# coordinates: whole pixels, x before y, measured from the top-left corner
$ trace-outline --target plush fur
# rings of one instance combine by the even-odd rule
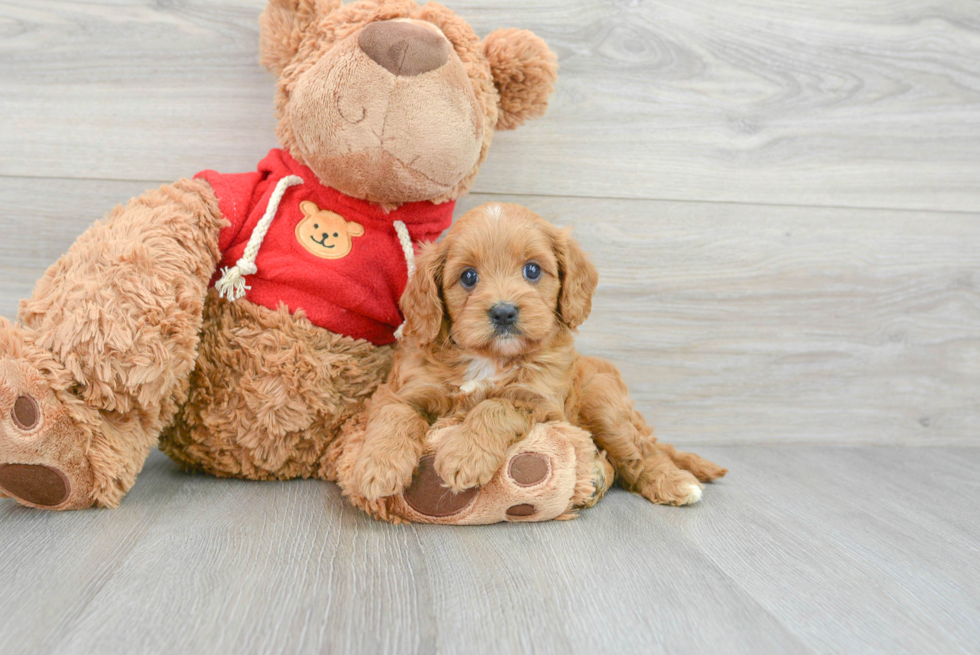
[[[280,75],[276,104],[280,121],[277,132],[282,145],[313,170],[324,183],[353,196],[385,204],[424,200],[441,203],[467,193],[488,153],[494,129],[511,129],[525,120],[543,115],[558,72],[554,55],[540,38],[525,30],[497,31],[482,42],[463,18],[433,1],[420,7],[412,0],[366,0],[342,6],[332,2],[273,0],[262,16],[263,63]],[[432,74],[396,77],[375,65],[357,43],[361,31],[370,23],[397,19],[437,27],[453,47],[450,62]],[[343,101],[324,103],[322,97],[339,93]],[[292,6],[299,10],[288,20]]]
[[[491,32],[484,40],[484,51],[490,64],[494,83],[499,92],[499,114],[496,130],[514,130],[528,120],[544,115],[557,69],[557,61],[555,55],[543,45],[539,38],[529,31],[510,28]]]
[[[587,431],[608,456],[622,485],[656,503],[683,505],[699,500],[703,482],[721,477],[727,471],[699,457],[657,442],[649,426],[634,408],[618,371],[607,361],[579,355],[573,345],[573,330],[588,317],[598,272],[567,230],[559,230],[522,206],[492,203],[475,209],[460,218],[441,243],[429,245],[420,257],[418,270],[401,301],[407,320],[404,340],[397,349],[391,376],[370,401],[361,450],[350,479],[351,493],[369,503],[401,493],[411,482],[415,467],[433,428],[441,431],[435,449],[435,468],[447,487],[456,492],[487,484],[498,472],[512,446],[541,423],[567,423]],[[507,321],[493,318],[500,307],[513,308]]]
[[[160,448],[185,468],[220,476],[262,480],[319,477],[325,451],[341,427],[386,378],[390,368],[392,347],[378,347],[318,328],[299,313],[291,315],[284,307],[274,312],[249,303],[222,301],[213,288],[206,297],[197,368],[190,377],[190,395],[160,439]]]
[[[572,519],[576,517],[579,509],[591,507],[603,496],[614,480],[614,472],[604,453],[598,452],[590,434],[565,422],[538,423],[520,440],[512,444],[504,456],[504,464],[481,488],[463,493],[470,494],[462,507],[445,509],[442,504],[448,497],[451,501],[456,495],[447,490],[426,508],[413,506],[406,495],[395,495],[369,500],[356,491],[357,463],[364,445],[367,423],[366,413],[362,412],[344,426],[341,436],[331,444],[324,477],[337,480],[350,502],[377,518],[395,523],[410,522],[468,525]],[[547,459],[548,469],[544,477],[532,483],[515,479],[514,464],[527,455]],[[431,458],[439,448],[443,437],[451,434],[454,418],[435,423],[427,433],[423,456]],[[418,472],[410,490],[417,487]]]
[[[45,465],[59,470],[68,477],[72,495],[58,509],[117,505],[134,482],[153,443],[187,398],[189,374],[195,367],[206,287],[218,259],[217,238],[222,222],[214,196],[205,182],[185,180],[144,194],[93,225],[39,281],[32,297],[21,304],[18,326],[0,322],[0,408],[10,407],[2,399],[29,392],[42,406],[43,419],[29,439],[13,426],[0,423],[0,462]]]
[[[133,199],[85,232],[39,282],[32,298],[22,304],[17,325],[0,320],[0,488],[23,504],[59,509],[117,505],[134,482],[154,442],[184,467],[221,476],[270,479],[335,475],[337,450],[330,445],[391,370],[391,350],[317,328],[299,312],[269,310],[242,299],[230,304],[209,290],[219,258],[218,237],[224,221],[213,189],[202,180],[181,180]],[[271,0],[261,18],[261,60],[279,79],[276,104],[280,142],[297,161],[313,169],[322,182],[347,195],[391,207],[419,199],[439,203],[456,199],[469,189],[487,153],[494,130],[540,114],[555,82],[555,63],[543,41],[525,31],[481,41],[464,20],[435,2],[420,7],[411,0],[361,0],[343,6],[338,0]],[[378,47],[378,24],[404,56],[405,70],[384,59],[386,49]],[[514,47],[511,63],[500,39]],[[527,83],[515,83],[526,65]]]

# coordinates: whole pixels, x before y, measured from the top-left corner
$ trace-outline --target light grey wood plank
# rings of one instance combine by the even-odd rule
[[[176,476],[173,466],[160,466],[162,454],[156,453],[154,462],[145,469],[120,510],[95,509],[75,512],[44,512],[23,507],[6,498],[0,498],[0,593],[0,648],[4,653],[33,653],[54,652],[54,638],[71,630],[92,600],[97,597],[118,572],[120,565],[146,535],[188,479]]]
[[[980,211],[980,68],[969,64],[980,60],[980,18],[972,1],[895,0],[788,3],[769,0],[653,0],[634,2],[582,0],[501,1],[459,0],[449,3],[482,34],[511,24],[536,30],[559,53],[562,69],[559,91],[548,118],[499,136],[476,189],[484,192]],[[122,0],[87,2],[17,0],[0,4],[0,175],[169,180],[207,167],[247,171],[273,143],[272,79],[257,66],[257,18],[264,0],[135,4]]]
[[[720,493],[708,488],[704,516],[662,512],[714,563],[817,652],[919,653],[975,653],[980,639],[980,518],[976,505],[976,472],[980,462],[980,449],[826,448],[744,448],[736,449],[706,449],[703,454],[717,457],[733,470]]]
[[[498,652],[571,653],[615,652],[692,653],[723,649],[732,653],[808,652],[808,648],[702,557],[669,523],[646,508],[640,514],[628,508],[626,493],[613,493],[600,511],[574,522],[468,528],[390,525],[375,522],[345,504],[334,485],[313,481],[258,483],[211,479],[200,475],[183,484],[134,550],[116,564],[116,573],[76,618],[52,635],[57,652],[365,653]],[[162,455],[154,453],[151,466],[168,467]]]
[[[592,316],[580,332],[580,351],[609,358],[620,366],[639,405],[665,440],[689,445],[712,443],[853,443],[947,445],[980,443],[980,247],[980,222],[977,215],[718,204],[476,195],[462,201],[456,215],[487,200],[513,200],[527,205],[558,225],[571,225],[601,270],[601,279]],[[0,180],[0,233],[8,235],[0,244],[0,314],[13,318],[19,299],[27,296],[40,275],[92,221],[116,203],[144,190],[151,183],[66,180]]]
[[[807,646],[769,616],[758,614],[756,601],[740,592],[723,571],[713,567],[651,514],[637,513],[629,508],[627,493],[617,490],[610,495],[604,512],[586,512],[575,522],[517,526],[499,525],[484,531],[447,531],[445,535],[422,535],[425,550],[434,554],[435,565],[428,568],[436,607],[442,626],[471,625],[463,641],[447,631],[440,634],[439,652],[465,652],[467,643],[488,644],[479,652],[543,652],[566,653],[627,652],[661,653],[736,652],[809,652]],[[488,616],[497,617],[489,622],[479,618]]]
[[[59,634],[58,652],[155,652],[276,653],[325,652],[328,646],[348,652],[415,652],[415,642],[432,619],[412,583],[405,533],[370,522],[342,500],[335,486],[320,482],[259,483],[194,476],[173,500],[137,553],[122,562],[114,586],[88,605],[76,624]],[[173,467],[163,455],[155,451],[153,464],[163,468]],[[386,618],[379,615],[377,604],[390,602]],[[380,622],[387,621],[390,629],[377,630]],[[354,570],[355,560],[364,566]]]
[[[0,104],[0,141],[17,151],[0,163],[3,174],[40,177],[58,176],[136,180],[173,180],[209,167],[225,171],[250,170],[275,143],[274,80],[258,63],[258,17],[264,1],[228,2],[134,3],[129,0],[36,2],[32,0],[0,3],[0,85],[4,90]]]
[[[0,630],[5,652],[421,653],[438,652],[614,653],[792,652],[933,653],[971,652],[980,638],[980,567],[976,564],[980,530],[971,479],[980,461],[980,449],[750,447],[706,447],[701,453],[733,468],[729,477],[707,489],[701,504],[688,508],[659,507],[618,489],[574,522],[477,527],[391,526],[373,521],[346,505],[335,486],[323,482],[255,483],[181,474],[155,450],[141,479],[118,511],[47,514],[0,504],[0,585],[5,589]]]

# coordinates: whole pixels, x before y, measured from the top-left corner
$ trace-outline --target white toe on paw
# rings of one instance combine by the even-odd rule
[[[698,484],[693,483],[687,486],[687,494],[681,504],[686,505],[697,503],[701,498],[703,491],[702,487]]]

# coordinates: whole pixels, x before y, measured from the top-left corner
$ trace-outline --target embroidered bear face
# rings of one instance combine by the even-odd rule
[[[353,244],[353,238],[363,236],[365,230],[359,223],[346,220],[337,213],[327,210],[322,210],[312,201],[303,201],[299,206],[305,217],[296,227],[296,236],[300,244],[313,255],[325,259],[336,259],[343,258],[351,252]]]

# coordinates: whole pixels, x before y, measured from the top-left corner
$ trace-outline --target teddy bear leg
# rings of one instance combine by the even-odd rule
[[[332,474],[352,503],[379,519],[395,522],[409,522],[468,525],[490,524],[501,522],[530,522],[575,518],[578,509],[593,506],[613,482],[613,471],[604,454],[597,450],[589,434],[567,423],[553,422],[535,425],[525,437],[510,448],[500,469],[486,485],[456,493],[447,489],[435,469],[434,462],[441,426],[436,425],[429,434],[429,442],[410,486],[403,494],[371,502],[351,492],[350,478],[364,435],[364,415],[357,417],[347,425],[336,443],[332,445],[333,457]]]
[[[31,299],[22,302],[16,326],[0,318],[0,492],[28,506],[52,509],[75,509],[92,506],[116,506],[133,483],[157,437],[186,396],[188,376],[194,364],[205,293],[218,261],[218,236],[223,223],[214,194],[205,181],[181,180],[131,200],[88,229],[39,281]]]

